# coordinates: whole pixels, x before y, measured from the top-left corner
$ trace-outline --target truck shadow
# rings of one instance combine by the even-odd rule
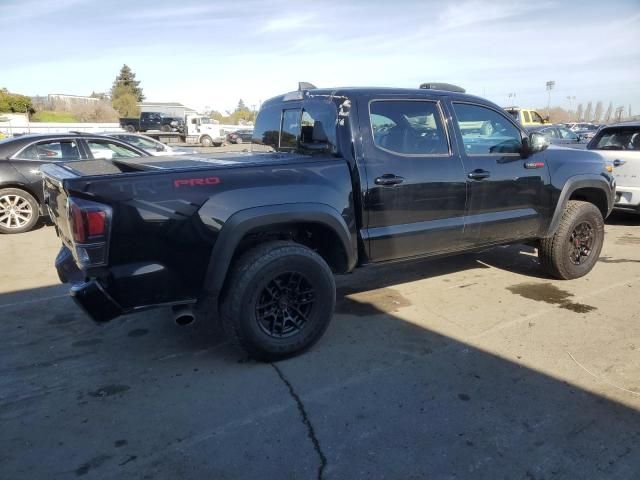
[[[399,478],[632,478],[640,469],[640,413],[631,407],[596,394],[526,365],[535,352],[519,347],[507,358],[443,334],[447,322],[433,317],[434,330],[409,322],[396,313],[407,301],[385,290],[387,286],[488,267],[478,262],[506,257],[498,252],[487,258],[485,254],[372,268],[340,280],[342,297],[335,320],[320,343],[303,355],[277,364],[299,402],[298,407],[271,366],[249,361],[228,345],[211,324],[204,322],[182,329],[170,323],[167,311],[144,312],[95,327],[67,298],[61,297],[58,285],[0,296],[3,343],[12,347],[0,349],[0,420],[4,428],[0,441],[4,474],[11,478],[63,478],[92,470],[87,478],[140,478],[152,471],[155,478],[171,478],[171,472],[189,471],[193,476],[225,478],[307,478],[325,458],[324,479],[388,477]],[[570,378],[582,378],[580,369],[565,357]],[[317,445],[308,439],[310,425]],[[39,448],[24,449],[25,441]],[[490,315],[480,306],[477,315]],[[366,291],[375,295],[356,297]]]

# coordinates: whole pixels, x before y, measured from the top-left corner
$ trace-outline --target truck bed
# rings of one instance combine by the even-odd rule
[[[79,176],[87,176],[108,175],[146,171],[169,170],[210,169],[220,168],[256,166],[262,164],[272,164],[276,163],[287,164],[295,162],[314,161],[319,158],[289,153],[235,153],[219,154],[215,156],[207,155],[169,156],[159,157],[155,156],[117,159],[109,160],[92,160],[68,162],[61,164],[67,169]]]

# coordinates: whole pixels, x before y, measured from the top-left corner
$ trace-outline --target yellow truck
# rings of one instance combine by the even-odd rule
[[[548,117],[544,117],[537,112],[536,110],[532,109],[519,107],[515,106],[505,107],[504,110],[514,117],[521,125],[526,126],[534,126],[549,123]]]

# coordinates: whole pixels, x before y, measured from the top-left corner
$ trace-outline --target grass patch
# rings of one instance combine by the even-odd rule
[[[69,112],[55,111],[38,111],[29,118],[33,122],[49,122],[72,123],[77,122],[76,118],[73,114]]]

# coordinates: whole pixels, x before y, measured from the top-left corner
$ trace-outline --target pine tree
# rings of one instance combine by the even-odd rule
[[[135,74],[128,65],[124,64],[114,82],[111,91],[111,97],[114,101],[118,95],[123,95],[127,93],[131,94],[140,102],[145,99],[142,88],[139,85],[141,82],[135,79]]]

